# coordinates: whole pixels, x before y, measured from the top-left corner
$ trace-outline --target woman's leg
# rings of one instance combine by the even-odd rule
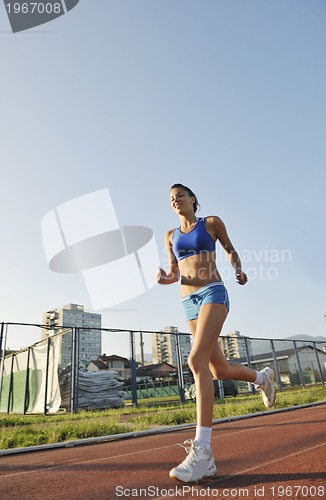
[[[242,365],[239,363],[226,361],[226,360],[216,338],[209,362],[209,366],[211,373],[215,379],[224,380],[240,380],[258,384],[259,386],[258,390],[261,392],[265,406],[270,407],[274,405],[275,401],[275,390],[273,389],[274,373],[270,368],[265,368],[262,372],[258,372]],[[189,322],[190,330],[193,336],[196,337],[197,325],[198,320],[193,320]],[[261,374],[267,370],[268,376]],[[258,380],[260,377],[260,383]]]
[[[209,361],[209,367],[214,379],[225,380],[239,380],[254,383],[256,379],[257,373],[256,371],[244,366],[239,363],[226,361],[223,353],[218,343],[217,338]],[[188,324],[192,335],[194,338],[196,334],[197,324],[198,319],[196,319],[188,322]]]
[[[214,458],[211,447],[211,433],[214,398],[213,380],[209,367],[210,358],[216,342],[228,312],[225,304],[206,304],[201,306],[199,313],[198,319],[190,321],[189,325],[194,337],[193,345],[188,360],[189,365],[194,375],[196,387],[197,417],[196,435],[194,440],[191,440],[191,447],[186,449],[188,455],[184,461],[169,472],[170,477],[178,479],[185,482],[197,481],[207,477],[215,476],[216,471],[216,467]]]
[[[222,380],[229,379],[247,381],[255,384],[263,399],[264,405],[268,408],[272,407],[275,403],[276,394],[273,387],[274,377],[274,372],[269,366],[258,372],[247,367],[246,367],[239,363],[231,362],[227,362],[221,350],[220,346],[216,343],[210,359],[210,369],[213,377]]]
[[[194,338],[193,345],[188,360],[189,365],[194,375],[196,387],[197,415],[196,440],[191,441],[191,447],[186,449],[188,455],[182,463],[172,469],[169,474],[171,478],[176,478],[184,482],[198,481],[206,477],[214,476],[216,472],[216,467],[210,443],[214,398],[214,391],[211,371],[216,376],[217,374],[237,376],[247,376],[246,380],[250,381],[252,372],[255,380],[255,371],[246,369],[238,371],[231,365],[231,372],[221,351],[216,344],[228,311],[225,304],[205,304],[201,306],[197,320],[189,321],[189,326]]]
[[[215,379],[226,380],[239,380],[254,383],[257,376],[257,372],[249,368],[244,366],[240,363],[226,361],[222,351],[217,341],[214,347],[212,354],[211,354],[209,366],[212,374]]]
[[[196,391],[197,417],[197,426],[211,427],[212,423],[214,398],[214,390],[210,367],[210,361],[217,344],[217,340],[228,312],[225,304],[205,304],[201,306],[197,321],[188,322],[194,338],[193,344],[188,361],[189,365],[195,379]]]

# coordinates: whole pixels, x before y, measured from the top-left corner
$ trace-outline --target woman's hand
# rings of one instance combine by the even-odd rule
[[[167,276],[166,272],[161,268],[159,267],[157,272],[156,279],[157,283],[162,284],[164,284],[166,280]]]
[[[162,284],[169,284],[176,283],[179,279],[179,275],[178,268],[175,273],[174,271],[167,273],[162,269],[159,266],[156,278],[157,283]]]
[[[239,284],[242,285],[246,284],[248,280],[246,275],[242,270],[238,270],[236,273],[236,279]]]

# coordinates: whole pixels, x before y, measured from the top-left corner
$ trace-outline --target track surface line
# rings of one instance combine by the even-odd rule
[[[306,453],[314,450],[318,448],[326,446],[326,443],[321,443],[323,444],[318,445],[305,449],[304,450],[280,457],[269,462],[267,462],[263,463],[264,467],[268,467],[273,464],[277,462],[295,457],[303,453]],[[257,469],[261,467],[262,463],[257,466],[251,467],[235,473],[235,474],[227,476],[222,477],[216,481],[216,483],[221,482],[238,475],[247,473]]]
[[[36,473],[40,473],[46,471],[64,468],[67,468],[67,466],[78,464],[86,464],[94,462],[109,461],[118,458],[124,457],[133,456],[137,454],[147,453],[148,450],[140,450],[129,453],[125,453],[118,455],[111,455],[110,457],[98,458],[92,460],[74,459],[65,461],[67,462],[63,465],[59,465],[50,467],[44,467],[36,469],[32,469],[27,471],[10,473],[1,475],[1,479],[5,479],[13,476]],[[255,425],[255,427],[251,429],[238,430],[230,432],[223,433],[223,439],[224,439],[235,434],[240,435],[238,434],[249,432],[255,432],[263,425]],[[175,446],[175,443],[167,446],[161,446],[156,450],[161,450],[165,448],[171,448]],[[291,423],[306,420],[302,417],[295,419],[291,419]],[[212,441],[215,439],[221,439],[221,436],[212,435]],[[278,425],[289,422],[288,420],[284,420],[278,423]],[[150,448],[151,451],[155,451],[155,448]]]
[[[112,455],[109,457],[97,458],[90,460],[76,459],[66,460],[66,463],[64,465],[60,465],[48,467],[43,467],[40,469],[32,469],[28,471],[24,471],[20,472],[1,475],[1,479],[8,478],[14,476],[27,474],[32,473],[40,473],[46,471],[58,469],[67,467],[68,464],[86,464],[94,462],[98,462],[109,461],[118,458],[124,457],[133,456],[137,454],[147,453],[148,450],[140,450],[129,453],[125,453],[117,455]],[[232,435],[237,434],[238,435],[242,433],[253,432],[260,428],[262,426],[256,425],[251,429],[238,430],[231,432],[227,433],[223,433],[223,439]],[[153,451],[157,450],[161,450],[165,448],[171,448],[175,446],[175,444],[156,448],[149,448]],[[298,419],[292,419],[290,423],[301,421],[302,421],[302,417]],[[212,442],[214,438],[215,439],[221,439],[221,436],[212,436]],[[280,422],[279,421],[278,425],[288,422],[284,420]]]

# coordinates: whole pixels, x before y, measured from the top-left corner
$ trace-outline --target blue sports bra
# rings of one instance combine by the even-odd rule
[[[188,233],[181,233],[180,227],[173,230],[172,243],[173,252],[178,262],[179,261],[192,255],[199,254],[203,252],[211,252],[215,251],[215,243],[211,236],[206,229],[205,224],[205,218],[199,218],[194,228]]]

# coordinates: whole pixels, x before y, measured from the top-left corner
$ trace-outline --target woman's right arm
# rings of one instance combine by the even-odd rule
[[[165,248],[168,260],[168,266],[169,270],[167,272],[161,268],[159,268],[157,278],[157,282],[161,284],[172,284],[177,282],[180,278],[180,274],[178,264],[176,259],[173,253],[172,246],[172,236],[173,230],[171,230],[166,233],[164,238],[165,244]]]

